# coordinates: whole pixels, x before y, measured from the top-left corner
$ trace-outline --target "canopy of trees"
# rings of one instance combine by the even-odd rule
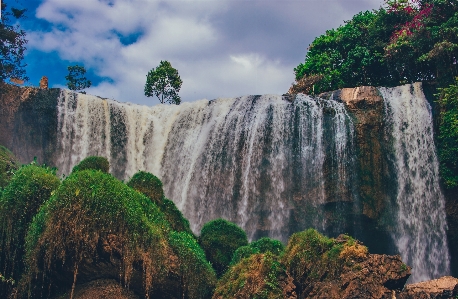
[[[356,15],[344,25],[336,29],[329,30],[323,35],[315,39],[310,46],[306,55],[305,62],[300,64],[294,69],[297,82],[290,91],[296,92],[318,93],[346,87],[352,87],[364,85],[381,86],[392,86],[419,81],[430,81],[441,87],[449,86],[458,74],[457,62],[458,54],[458,2],[450,0],[399,0],[397,1],[386,1],[386,5],[378,10],[362,12]]]

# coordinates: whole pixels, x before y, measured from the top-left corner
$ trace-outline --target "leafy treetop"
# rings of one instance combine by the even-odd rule
[[[67,70],[68,68],[69,73],[65,78],[67,81],[67,87],[71,90],[79,91],[88,88],[92,85],[92,82],[85,77],[86,70],[83,66],[75,65],[73,66],[68,66]]]
[[[170,62],[166,61],[161,61],[158,67],[149,71],[147,75],[147,79],[144,90],[146,96],[150,97],[155,96],[159,99],[160,103],[163,104],[167,102],[173,104],[179,105],[181,103],[181,99],[178,94],[181,88],[182,83],[183,83],[176,69],[172,67]]]

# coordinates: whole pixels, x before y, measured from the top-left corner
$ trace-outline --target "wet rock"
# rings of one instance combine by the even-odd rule
[[[450,276],[445,276],[438,279],[422,282],[407,285],[403,291],[396,295],[396,299],[437,299],[456,298],[458,295],[458,279]]]

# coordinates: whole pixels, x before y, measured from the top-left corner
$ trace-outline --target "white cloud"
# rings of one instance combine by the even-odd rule
[[[180,94],[185,102],[202,98],[233,97],[247,94],[280,93],[286,92],[294,78],[292,69],[305,58],[305,49],[314,37],[325,32],[317,32],[318,28],[331,28],[327,24],[340,24],[357,12],[347,7],[363,4],[368,7],[377,8],[381,0],[345,0],[345,8],[342,0],[329,0],[329,9],[323,8],[323,0],[296,1],[178,0],[169,1],[137,0],[43,0],[36,13],[36,17],[47,21],[53,25],[51,30],[46,32],[34,31],[28,33],[29,49],[36,49],[46,52],[56,51],[62,59],[83,63],[101,77],[111,78],[111,82],[103,82],[90,88],[88,92],[105,97],[145,104],[154,104],[155,100],[146,98],[143,93],[147,72],[162,60],[169,60],[179,72],[184,82]],[[139,37],[131,44],[125,45],[120,41],[119,35],[126,37],[133,35]]]

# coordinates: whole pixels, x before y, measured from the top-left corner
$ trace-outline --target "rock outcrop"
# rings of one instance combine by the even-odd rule
[[[396,295],[396,299],[437,299],[456,298],[458,295],[458,279],[450,276],[445,276],[438,279],[422,282],[406,285],[405,290]]]

